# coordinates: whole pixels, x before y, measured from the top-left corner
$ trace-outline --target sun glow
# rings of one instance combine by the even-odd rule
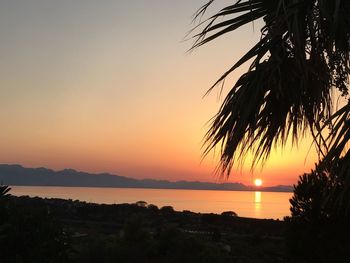
[[[264,182],[260,179],[258,178],[254,180],[254,185],[257,186],[261,186],[263,183]]]

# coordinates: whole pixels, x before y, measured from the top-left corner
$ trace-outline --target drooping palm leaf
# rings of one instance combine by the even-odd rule
[[[248,72],[241,76],[228,94],[218,113],[213,119],[211,128],[206,135],[205,141],[207,145],[205,154],[219,144],[221,147],[221,159],[218,169],[218,173],[229,175],[235,161],[242,160],[248,151],[252,151],[255,157],[253,164],[268,157],[273,145],[284,145],[291,131],[294,140],[298,140],[307,130],[311,131],[319,151],[328,150],[327,142],[320,131],[323,123],[330,119],[333,113],[332,90],[335,85],[345,95],[348,89],[350,32],[349,19],[350,1],[340,0],[335,1],[297,0],[241,0],[220,10],[199,25],[203,29],[194,35],[195,41],[193,48],[199,47],[258,19],[263,18],[265,24],[261,31],[261,40],[215,82],[209,91],[226,78],[229,74],[248,61],[252,61]],[[211,0],[199,10],[195,17],[203,16],[214,1]],[[333,150],[336,154],[340,151]]]
[[[11,189],[11,188],[5,185],[0,185],[0,198],[2,198],[10,196],[9,192]]]

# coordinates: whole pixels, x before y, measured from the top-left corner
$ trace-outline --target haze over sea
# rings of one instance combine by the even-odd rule
[[[221,213],[225,211],[233,211],[242,217],[263,218],[282,219],[290,214],[289,209],[289,200],[293,193],[277,192],[241,191],[196,190],[164,189],[113,188],[81,187],[64,187],[30,186],[11,186],[13,195],[19,196],[26,195],[33,197],[55,198],[70,199],[102,204],[134,203],[141,200],[145,201],[149,204],[154,204],[159,207],[166,206],[172,206],[176,211],[189,210],[194,212],[209,213]]]

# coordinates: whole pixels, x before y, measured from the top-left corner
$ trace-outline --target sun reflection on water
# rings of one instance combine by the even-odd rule
[[[262,196],[260,191],[255,191],[255,200],[254,201],[256,205],[257,203],[260,204],[261,202],[261,196]]]
[[[254,204],[256,217],[260,217],[261,212],[261,208],[262,194],[260,191],[255,191],[254,194],[255,192]]]

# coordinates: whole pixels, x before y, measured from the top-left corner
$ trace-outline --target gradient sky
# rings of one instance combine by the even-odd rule
[[[218,181],[213,172],[218,157],[210,155],[201,163],[202,139],[208,127],[207,122],[217,111],[222,100],[215,91],[203,99],[204,94],[211,84],[259,38],[259,24],[249,26],[189,54],[185,52],[191,47],[192,41],[183,41],[186,34],[193,26],[191,22],[193,14],[206,0],[141,0],[135,1],[119,0],[1,0],[0,5],[0,90],[0,119],[1,123],[0,142],[0,163],[17,163],[31,167],[43,166],[55,169],[71,168],[92,172],[108,172],[138,178],[153,178],[178,180]],[[266,185],[295,183],[299,174],[310,170],[316,160],[314,152],[307,155],[310,144],[306,141],[292,151],[288,146],[282,153],[278,148],[262,171],[258,168],[253,174],[246,168],[231,175],[228,181],[250,183],[253,177],[262,177]],[[243,68],[227,80],[226,92]],[[231,1],[218,1],[223,4]]]

